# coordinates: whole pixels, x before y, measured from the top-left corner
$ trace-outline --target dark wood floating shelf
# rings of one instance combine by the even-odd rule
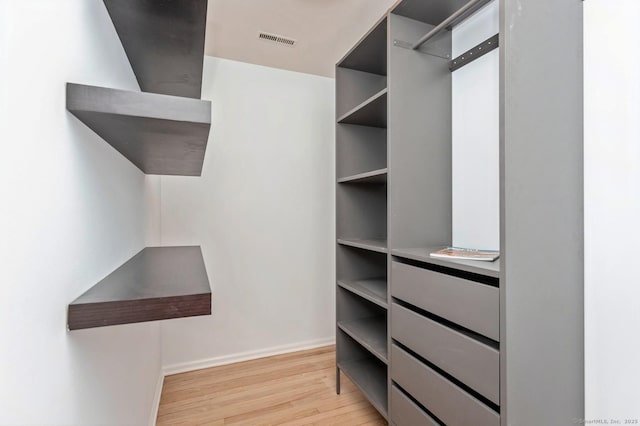
[[[119,90],[71,83],[67,83],[66,100],[68,110],[146,174],[197,176],[201,175],[211,122],[211,102],[207,101],[157,94]]]
[[[185,247],[151,247],[145,248],[124,264],[72,302],[68,307],[68,326],[69,330],[187,317],[206,315],[211,315],[211,291],[200,247],[195,246]]]
[[[207,8],[207,0],[180,0],[176,1],[140,0],[103,0],[123,46],[141,89],[146,92],[158,93],[199,99],[201,95]]]

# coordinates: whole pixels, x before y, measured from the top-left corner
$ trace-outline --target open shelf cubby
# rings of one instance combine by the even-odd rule
[[[387,89],[384,88],[371,96],[338,118],[338,123],[345,124],[349,124],[366,126],[382,128],[386,128],[387,124]]]
[[[337,281],[338,286],[374,303],[383,308],[387,308],[387,257],[385,253],[346,245],[339,244],[336,249]],[[335,291],[340,292],[338,287]]]
[[[358,175],[366,174],[387,169],[387,130],[382,128],[345,124],[338,124],[336,128],[336,138],[339,142],[336,146],[336,169],[338,182],[342,182],[347,181]]]
[[[350,320],[338,321],[337,326],[375,356],[386,364],[388,364],[386,323],[386,317],[380,316],[367,318]]]
[[[386,241],[387,234],[386,229],[387,223],[387,206],[386,185],[351,185],[339,184],[336,189],[337,205],[337,231],[338,243],[351,245],[357,247],[386,252],[387,248]]]
[[[387,281],[386,276],[382,278],[374,278],[355,280],[338,280],[338,286],[384,308],[388,308],[387,295]]]
[[[200,99],[201,95],[207,8],[208,0],[153,1],[147,0],[103,0],[142,91]]]
[[[127,91],[71,83],[67,83],[66,94],[66,106],[69,111],[146,174],[197,176],[201,175],[211,123],[211,101],[151,93]]]
[[[362,103],[351,109],[337,119],[339,124],[353,124],[361,126],[378,127],[383,129],[387,127],[387,89],[385,88],[376,93],[362,102]]]
[[[386,364],[387,362],[387,309],[343,288],[338,287],[337,292],[337,326],[346,333],[348,334],[364,348]]]
[[[374,356],[346,333],[338,329],[337,338],[337,365],[340,371],[348,377],[378,411],[383,417],[387,418],[388,414],[387,391],[388,387],[387,380],[387,367],[384,363]]]
[[[206,315],[211,315],[211,290],[200,246],[185,246],[183,247],[147,247],[73,301],[68,307],[68,329],[72,330],[167,319]]]
[[[352,114],[353,112],[364,108],[386,93],[387,84],[387,80],[386,76],[359,71],[346,68],[338,67],[336,71],[337,84],[336,91],[337,110],[336,111],[338,117],[345,117]],[[337,122],[342,122],[341,118]]]
[[[383,76],[387,76],[387,17],[383,16],[377,23],[373,25],[371,30],[367,32],[355,46],[347,52],[345,56],[337,63],[339,67],[350,69]]]

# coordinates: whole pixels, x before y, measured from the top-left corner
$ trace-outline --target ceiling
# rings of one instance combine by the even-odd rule
[[[350,48],[391,6],[396,0],[209,0],[205,49],[207,55],[278,68],[330,77],[334,77],[334,65]],[[258,32],[265,32],[294,39],[296,43],[293,47],[259,39]]]

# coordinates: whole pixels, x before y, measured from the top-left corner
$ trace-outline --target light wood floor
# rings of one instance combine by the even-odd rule
[[[316,425],[387,425],[385,421],[343,374],[341,395],[335,394],[335,346],[320,348],[169,376],[165,378],[157,421],[158,425],[195,424],[210,425]]]

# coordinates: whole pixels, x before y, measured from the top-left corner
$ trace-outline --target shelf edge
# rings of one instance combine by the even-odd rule
[[[388,91],[388,88],[384,88],[367,99],[358,105],[347,112],[337,119],[337,123],[341,123],[348,118],[363,109],[377,100],[387,95]],[[348,124],[350,123],[345,123]]]

